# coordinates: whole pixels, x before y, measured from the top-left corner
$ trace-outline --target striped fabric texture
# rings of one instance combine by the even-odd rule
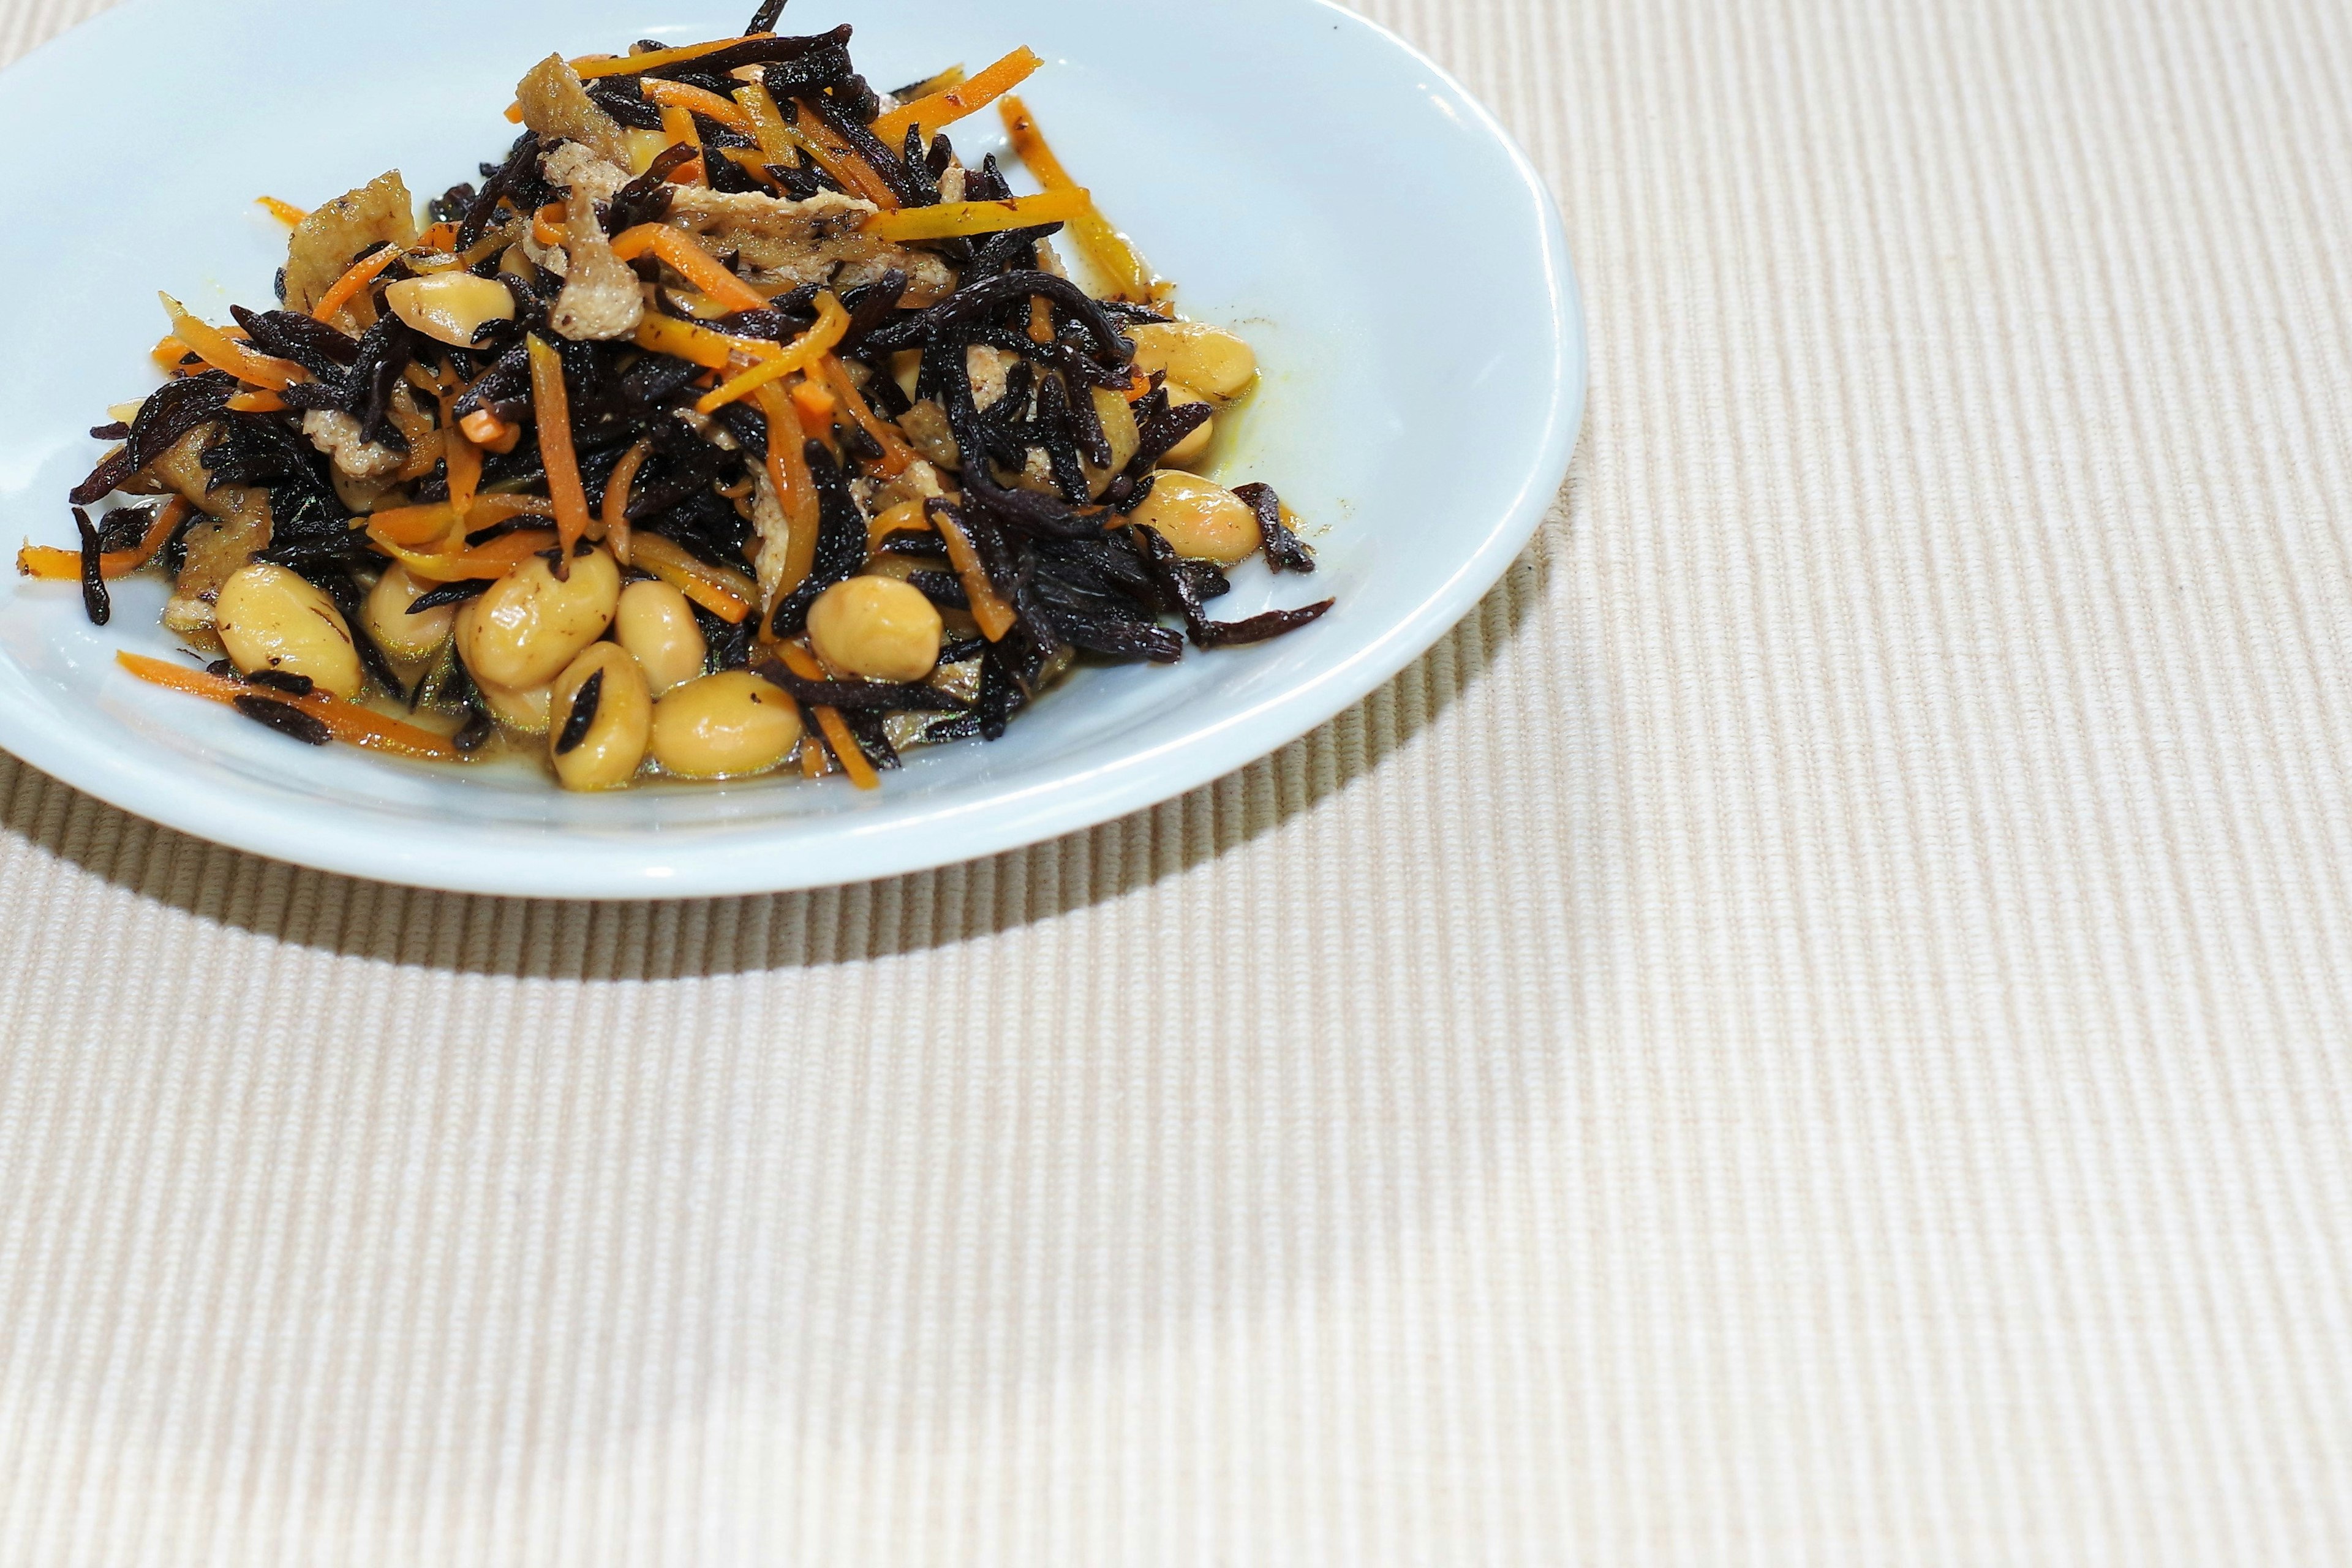
[[[676,906],[558,907],[423,894],[289,869],[153,829],[0,757],[0,1564],[1003,1563],[2314,1564],[2352,1562],[2352,9],[2327,0],[1365,0],[1492,101],[1559,191],[1592,308],[1593,409],[1576,469],[1541,537],[1474,616],[1404,677],[1313,736],[1198,795],[1087,835],[943,872],[831,892]],[[4,0],[0,52],[13,57],[97,9],[96,0]]]

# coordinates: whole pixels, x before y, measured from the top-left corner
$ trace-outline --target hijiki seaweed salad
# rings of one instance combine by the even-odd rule
[[[855,69],[847,26],[814,37],[777,34],[783,0],[769,0],[742,37],[537,65],[507,113],[524,132],[479,177],[417,206],[396,172],[306,213],[264,198],[294,228],[275,307],[206,324],[165,295],[164,385],[92,434],[115,445],[71,496],[79,550],[26,547],[23,573],[79,584],[91,620],[109,619],[109,581],[152,568],[173,583],[163,623],[194,655],[189,665],[118,655],[142,679],[227,705],[292,739],[453,762],[528,748],[570,789],[614,790],[653,776],[730,780],[789,767],[871,786],[912,745],[995,738],[1078,660],[1175,662],[1186,651],[1265,641],[1317,619],[1330,601],[1228,623],[1208,614],[1230,567],[1256,553],[1276,571],[1315,570],[1278,497],[1263,484],[1227,489],[1196,476],[1216,422],[1255,385],[1255,356],[1238,336],[1175,316],[1172,293],[1065,169],[1012,90],[1043,63],[1032,52],[879,94]],[[1042,194],[1017,196],[994,157],[966,166],[943,130],[992,105]],[[1066,230],[1097,288],[1074,282],[1053,242]]]

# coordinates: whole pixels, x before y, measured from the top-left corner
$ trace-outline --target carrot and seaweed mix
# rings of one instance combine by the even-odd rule
[[[1078,661],[1158,661],[1281,636],[1322,616],[1330,601],[1228,623],[1209,612],[1251,554],[1277,572],[1313,573],[1316,562],[1269,486],[1226,490],[1194,473],[1255,382],[1255,358],[1237,336],[1177,316],[1173,292],[1071,173],[1015,92],[1044,63],[1031,50],[877,93],[852,63],[850,27],[788,37],[772,0],[741,36],[537,64],[507,112],[521,132],[478,175],[417,205],[396,173],[309,210],[261,199],[292,230],[273,306],[210,323],[166,295],[162,385],[91,432],[110,447],[70,497],[76,544],[24,548],[22,573],[78,586],[91,621],[109,620],[110,582],[152,571],[171,583],[163,620],[204,668],[121,655],[130,674],[231,708],[300,742],[347,742],[435,762],[535,747],[567,787],[609,789],[656,775],[725,779],[791,765],[869,785],[911,745],[995,738]],[[1017,195],[995,156],[967,165],[947,132],[992,108],[1041,193]],[[1066,237],[1096,289],[1075,281],[1055,241]]]

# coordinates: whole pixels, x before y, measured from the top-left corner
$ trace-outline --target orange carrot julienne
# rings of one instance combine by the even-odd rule
[[[751,133],[753,123],[740,104],[713,92],[681,82],[648,78],[640,82],[645,100],[664,109],[677,109],[700,114],[737,131]]]
[[[968,534],[944,506],[927,507],[927,514],[945,542],[948,555],[965,589],[973,617],[989,641],[1001,641],[1015,625],[1015,614],[992,587]]]
[[[445,458],[448,466],[449,502],[457,518],[462,521],[467,514],[478,488],[482,468],[481,450],[455,415],[456,392],[445,389],[436,394],[445,439]]]
[[[1170,287],[1159,280],[1131,242],[1088,199],[1085,211],[1070,220],[1071,230],[1088,257],[1114,282],[1119,298],[1132,303],[1153,304],[1168,295]],[[998,107],[1014,150],[1030,171],[1050,192],[1078,188],[1020,99],[1007,96]]]
[[[878,419],[851,380],[837,355],[829,353],[819,363],[818,373],[851,417],[883,451],[882,468],[885,474],[893,478],[906,471],[916,457],[893,423]]]
[[[110,579],[125,576],[148,563],[193,510],[184,498],[174,497],[158,514],[138,544],[128,550],[103,553],[100,558],[101,576]],[[75,581],[82,575],[80,552],[28,544],[18,553],[17,563],[20,574],[41,580]]]
[[[954,86],[903,105],[877,120],[871,128],[876,138],[895,153],[901,149],[908,128],[919,126],[923,142],[928,144],[940,131],[982,109],[1024,80],[1045,63],[1034,52],[1024,47]]]
[[[861,790],[879,789],[879,778],[838,710],[831,706],[812,706],[812,711],[834,754],[855,784]],[[792,673],[804,680],[823,682],[829,677],[815,658],[797,643],[786,643],[779,646],[780,656]]]
[[[818,164],[847,192],[889,212],[900,205],[894,195],[867,162],[812,116],[797,127],[787,122],[773,98],[761,84],[753,83],[739,90],[734,98],[749,120],[751,132],[770,162],[783,163],[791,151]]]
[[[310,374],[298,363],[257,353],[221,331],[197,320],[168,294],[159,295],[173,321],[173,334],[206,363],[251,384],[277,391],[310,379]]]
[[[613,75],[633,75],[686,62],[744,44],[775,37],[773,33],[758,33],[660,50],[619,57],[584,57],[571,62],[574,72],[584,80]]]
[[[311,313],[314,319],[329,321],[402,254],[399,247],[388,242],[352,266],[322,297]]]
[[[758,389],[755,396],[769,426],[767,470],[788,523],[785,564],[777,589],[782,596],[799,589],[813,569],[821,523],[820,508],[805,454],[806,436],[792,402],[772,383]]]
[[[257,204],[289,226],[299,226],[309,216],[306,211],[272,196],[264,195],[257,199]]]
[[[677,320],[647,312],[635,335],[637,346],[714,370],[724,370],[738,354],[748,359],[770,359],[782,353],[780,345],[767,341],[740,338]]]
[[[734,626],[753,616],[758,587],[743,574],[710,565],[659,534],[649,533],[632,537],[633,566],[649,572],[681,591],[688,599]]]
[[[623,456],[607,482],[603,515],[608,546],[623,567],[632,564],[633,545],[630,523],[626,516],[626,508],[635,477],[653,449],[649,441],[640,439]]]
[[[650,252],[712,299],[739,310],[766,309],[769,301],[693,240],[685,231],[653,222],[630,228],[612,240],[614,253],[622,261],[633,261]]]
[[[238,681],[145,658],[127,651],[117,652],[117,662],[130,674],[151,684],[226,705],[234,705],[238,697],[259,696],[297,708],[320,722],[332,738],[358,746],[429,761],[460,761],[463,757],[448,741],[416,726],[379,715],[358,704],[315,692],[302,698],[275,690],[263,690]]]
[[[562,556],[555,574],[566,577],[573,546],[585,533],[591,518],[572,442],[568,398],[561,357],[553,346],[534,332],[527,339],[541,456],[546,470],[550,495],[554,501]]]
[[[691,113],[681,106],[664,106],[660,110],[663,135],[671,145],[694,148],[699,155],[703,151],[698,129],[695,124]],[[703,157],[698,156],[695,160],[679,165],[669,176],[670,183],[699,185],[708,184],[708,173]]]
[[[697,410],[707,415],[796,371],[810,370],[846,335],[850,318],[835,295],[828,291],[818,295],[818,320],[808,331],[787,347],[762,357],[761,363],[743,369],[698,402]]]

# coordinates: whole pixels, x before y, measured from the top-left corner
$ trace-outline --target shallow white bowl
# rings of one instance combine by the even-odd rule
[[[1267,379],[1220,476],[1269,480],[1306,521],[1322,568],[1311,580],[1244,571],[1220,618],[1336,595],[1339,606],[1318,625],[1262,647],[1190,656],[1177,668],[1088,670],[1020,719],[1003,742],[920,751],[876,794],[789,779],[576,798],[518,771],[473,775],[289,742],[223,709],[140,685],[114,666],[118,647],[173,658],[157,582],[118,584],[112,626],[89,626],[73,587],[8,579],[0,588],[0,746],[120,807],[207,839],[337,872],[455,890],[572,899],[709,896],[830,885],[953,863],[1087,827],[1192,789],[1283,745],[1376,689],[1466,614],[1528,541],[1563,478],[1583,411],[1586,363],[1582,313],[1556,208],[1523,154],[1461,85],[1395,37],[1324,0],[795,0],[786,24],[809,32],[852,21],[859,66],[880,87],[1031,44],[1051,62],[1024,90],[1066,161],[1181,290],[1187,314],[1240,328],[1259,349]],[[102,451],[87,429],[156,383],[144,354],[163,331],[159,288],[211,319],[268,300],[285,231],[253,203],[263,193],[309,205],[396,166],[421,195],[468,177],[512,139],[500,112],[519,75],[549,52],[614,50],[642,36],[684,43],[740,28],[749,0],[654,8],[614,0],[426,1],[394,12],[295,0],[131,0],[1,75],[0,325],[12,369],[0,382],[0,510],[12,532],[58,545],[73,539],[64,497]],[[992,112],[959,127],[958,147],[973,160],[1002,144]]]

